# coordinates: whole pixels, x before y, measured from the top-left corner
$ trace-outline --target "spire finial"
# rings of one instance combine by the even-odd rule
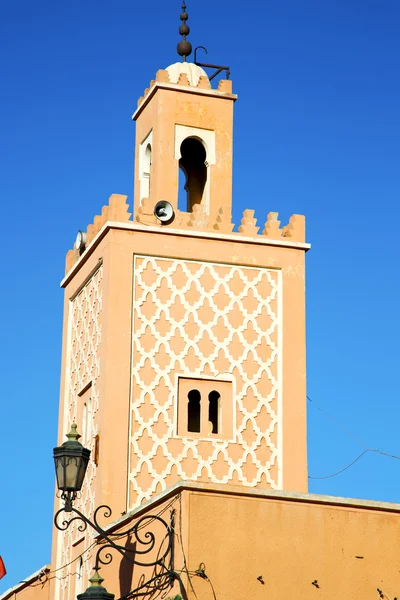
[[[192,47],[191,43],[186,40],[186,36],[190,33],[190,29],[186,22],[188,18],[188,15],[186,11],[186,7],[185,0],[183,0],[182,5],[182,11],[180,17],[182,23],[179,28],[179,32],[183,39],[178,43],[177,47],[177,51],[179,55],[183,57],[183,62],[186,62],[186,57],[190,55],[192,51]]]

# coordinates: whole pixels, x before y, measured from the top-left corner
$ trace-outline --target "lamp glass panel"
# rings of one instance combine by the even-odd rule
[[[76,486],[80,464],[80,458],[74,457],[66,457],[65,481],[65,489],[70,490],[76,490]]]
[[[64,489],[65,485],[65,481],[64,462],[64,457],[60,457],[55,459],[56,475],[58,488],[61,490]]]
[[[78,492],[81,489],[84,479],[88,463],[88,458],[84,456],[83,455],[80,459],[80,465],[79,472],[78,474],[76,488]]]

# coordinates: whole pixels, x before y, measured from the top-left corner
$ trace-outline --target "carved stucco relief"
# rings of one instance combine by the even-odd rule
[[[134,256],[133,341],[129,468],[129,508],[141,503],[179,480],[197,480],[276,489],[281,488],[281,381],[280,374],[281,352],[281,274],[280,270],[141,256]],[[228,375],[234,380],[234,440],[186,438],[177,436],[177,376],[216,378]]]
[[[77,422],[79,431],[83,434],[85,446],[91,450],[93,457],[94,440],[98,430],[97,416],[99,405],[99,392],[100,360],[99,351],[101,339],[102,283],[103,272],[101,266],[86,284],[70,302],[69,309],[68,335],[63,425],[64,433],[68,432],[72,423]],[[67,531],[58,533],[57,554],[57,568],[68,565],[57,572],[58,581],[57,585],[58,589],[57,596],[60,600],[72,599],[74,581],[77,568],[77,561],[71,564],[73,544],[77,543],[84,535],[77,530],[77,526],[71,526]],[[80,498],[75,501],[76,507],[89,517],[95,508],[95,490],[96,464],[90,460]],[[87,550],[93,542],[93,534],[91,530],[87,530],[82,541],[79,545],[80,551]],[[86,553],[84,562],[82,576],[87,580],[90,576],[92,565]],[[84,408],[81,394],[90,386],[89,393],[84,394],[86,400],[90,397],[90,405],[85,408],[87,414],[83,415]],[[80,428],[85,421],[85,432]],[[91,432],[86,437],[86,432]]]

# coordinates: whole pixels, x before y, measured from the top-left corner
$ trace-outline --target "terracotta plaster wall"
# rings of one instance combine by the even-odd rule
[[[130,482],[140,502],[180,479],[190,479],[226,483],[230,480],[242,485],[280,488],[282,484],[280,447],[281,413],[280,365],[281,361],[281,321],[280,308],[282,288],[280,270],[256,268],[212,262],[172,259],[136,255],[134,266],[133,374],[131,471]],[[188,393],[178,394],[179,376],[193,379],[188,389],[201,387],[194,379],[215,379],[214,388],[220,390],[223,407],[228,409],[223,416],[219,432],[212,434],[207,427],[206,394],[202,394],[203,429],[199,435],[178,428],[178,411],[187,427]],[[231,386],[222,391],[223,380],[231,380]]]
[[[216,163],[210,166],[210,213],[212,214],[222,206],[232,206],[232,159],[233,127],[233,104],[234,96],[229,97],[207,96],[202,94],[190,93],[177,90],[158,89],[138,117],[136,123],[135,184],[134,216],[135,218],[140,203],[139,166],[139,155],[140,145],[150,132],[153,131],[152,158],[150,181],[150,195],[154,203],[160,200],[168,200],[176,209],[178,198],[178,162],[175,158],[175,124],[215,131]],[[212,205],[217,201],[217,207]]]
[[[50,588],[49,581],[41,583],[39,580],[35,580],[25,587],[21,585],[18,589],[18,587],[12,592],[8,594],[7,593],[2,596],[2,600],[47,600],[51,597],[50,594]]]
[[[221,276],[225,276],[231,265],[255,277],[262,269],[276,282],[280,279],[279,306],[281,321],[281,364],[276,373],[281,391],[280,432],[276,427],[273,436],[282,464],[274,463],[274,469],[281,469],[280,481],[277,475],[273,475],[273,486],[289,490],[306,491],[307,485],[305,404],[305,319],[304,284],[304,250],[300,249],[247,242],[239,239],[221,239],[218,235],[202,236],[180,235],[164,231],[131,231],[114,228],[109,231],[66,288],[66,299],[70,298],[86,279],[101,257],[103,261],[102,326],[100,356],[100,397],[98,423],[100,439],[100,459],[96,481],[96,502],[107,502],[117,511],[134,507],[138,501],[134,491],[130,490],[130,501],[126,504],[127,468],[127,454],[131,453],[129,469],[131,473],[135,468],[136,453],[128,446],[128,426],[131,419],[131,437],[135,432],[134,414],[129,411],[129,401],[135,403],[136,390],[131,371],[137,357],[132,354],[132,325],[136,318],[132,309],[134,281],[133,283],[135,257],[154,257],[155,253],[160,259],[192,261],[214,264],[217,256]],[[153,494],[189,475],[178,473],[175,468],[157,489],[153,489],[151,476],[148,488]],[[165,461],[164,449],[156,448],[155,454],[146,458],[158,469],[157,460],[162,465]],[[153,382],[158,376],[157,361],[161,356],[156,355],[155,365],[149,365],[148,382]],[[171,376],[182,374],[181,364]],[[153,423],[155,429],[163,424],[156,419]],[[157,320],[156,327],[162,327],[162,318]],[[270,487],[267,481],[262,486]]]
[[[400,564],[397,550],[400,533],[399,511],[388,512],[384,510],[281,499],[247,497],[199,492],[187,492],[189,496],[189,510],[185,517],[188,521],[189,536],[188,567],[191,572],[199,568],[200,563],[204,563],[218,600],[242,600],[246,598],[284,600],[291,598],[326,600],[370,599],[379,600],[378,588],[382,590],[386,598],[399,597],[399,573]],[[207,581],[195,576],[192,581],[197,597],[203,600],[213,600],[214,596]],[[189,589],[189,598],[194,598],[193,592]]]
[[[60,413],[58,444],[65,440],[64,436],[70,424],[64,419],[66,398],[67,379],[71,377],[69,340],[71,301],[80,290],[90,285],[101,264],[101,337],[98,349],[99,360],[97,430],[100,439],[98,463],[91,479],[89,500],[83,509],[105,503],[111,506],[114,518],[138,504],[138,498],[133,489],[128,503],[127,495],[129,478],[138,456],[132,452],[130,440],[137,424],[133,417],[131,402],[135,402],[132,374],[134,359],[132,335],[134,286],[134,262],[139,257],[159,257],[159,259],[216,263],[228,269],[231,265],[257,272],[263,269],[281,277],[282,359],[280,379],[282,384],[282,402],[280,446],[282,476],[281,485],[283,489],[305,491],[307,484],[305,410],[305,332],[304,309],[304,250],[244,241],[237,237],[234,241],[210,234],[206,237],[162,231],[120,229],[115,225],[81,259],[72,276],[66,280]],[[67,538],[54,531],[52,568],[66,564],[72,551],[71,543],[80,543],[76,532]],[[176,469],[171,469],[161,486],[151,492],[150,496],[183,479]],[[165,460],[165,455],[148,457],[156,470]],[[72,592],[64,584],[64,592],[54,591],[59,600],[70,597]],[[149,381],[153,381],[158,374],[153,366],[148,373]],[[161,418],[153,422],[155,430],[162,422]],[[59,500],[55,501],[55,508],[59,508]],[[85,563],[85,578],[89,567]],[[84,546],[91,542],[85,537]],[[78,428],[83,427],[78,418]]]
[[[153,257],[157,248],[157,257],[193,261],[215,262],[217,256],[219,264],[240,266],[258,269],[269,269],[273,272],[279,272],[282,279],[281,313],[283,317],[282,334],[282,364],[280,378],[282,389],[282,401],[280,451],[282,458],[282,478],[279,488],[305,491],[307,486],[305,409],[305,329],[304,306],[304,250],[254,244],[241,241],[222,240],[215,235],[208,238],[184,236],[171,233],[144,231],[111,231],[107,234],[117,276],[110,275],[118,291],[118,298],[121,308],[118,312],[113,311],[113,322],[121,333],[125,330],[125,343],[135,317],[131,312],[128,319],[128,308],[132,302],[132,277],[135,257]],[[144,469],[148,475],[150,495],[159,492],[183,477],[175,468],[168,472],[158,487],[154,487],[150,468]],[[148,456],[152,468],[158,469],[157,462],[165,465],[165,452],[158,445],[155,452]],[[115,405],[108,402],[109,416],[106,427],[117,436],[120,424],[109,407]],[[149,386],[158,377],[157,364],[148,365],[147,379]],[[149,416],[152,431],[164,426],[159,412],[154,418]],[[125,356],[121,370],[125,393],[128,385],[125,377],[128,367]],[[131,474],[139,455],[131,450],[130,468]],[[134,507],[137,503],[134,489],[131,490],[128,508]],[[131,380],[132,403],[143,402],[135,396],[135,382]],[[135,434],[136,417],[131,413],[131,436]],[[116,355],[122,357],[122,350],[117,348],[120,337],[115,336]],[[110,458],[116,450],[109,446],[108,463],[114,462]],[[114,400],[120,404],[123,400],[120,396]],[[132,354],[133,366],[137,357]],[[148,499],[149,494],[139,500]],[[156,325],[161,327],[161,321]]]
[[[108,502],[112,509],[120,513],[126,508],[126,458],[128,438],[129,398],[129,386],[131,335],[130,328],[132,303],[132,249],[124,246],[115,231],[111,231],[100,242],[65,286],[63,348],[60,406],[59,443],[65,441],[65,433],[70,424],[64,421],[67,383],[66,378],[70,377],[69,321],[71,310],[71,301],[80,289],[89,286],[99,269],[101,270],[101,307],[99,325],[101,331],[98,349],[99,373],[99,403],[97,420],[99,439],[99,449],[97,475],[92,484],[96,498],[96,503]],[[78,430],[81,430],[81,419],[77,410]],[[84,331],[81,340],[86,344]],[[93,302],[97,302],[96,298],[92,295]],[[78,389],[76,395],[78,402]]]
[[[131,317],[131,292],[121,294],[119,254],[110,247],[110,238],[105,237],[95,248],[93,252],[82,260],[77,271],[65,287],[63,341],[58,444],[63,442],[73,419],[77,422],[79,433],[83,431],[83,402],[90,393],[96,409],[93,416],[90,439],[82,441],[93,451],[81,495],[76,504],[90,518],[96,505],[107,504],[112,508],[114,517],[118,517],[126,508],[129,387],[130,341],[129,325]],[[54,528],[52,551],[52,568],[59,568],[69,563],[75,556],[77,549],[86,550],[93,540],[92,531],[83,537],[74,526],[64,533]],[[68,582],[68,569],[61,569],[59,573],[61,578],[52,584],[53,594],[60,600],[70,598],[73,592]],[[87,580],[90,565],[84,562],[84,575]],[[55,498],[55,512],[61,505],[60,500]],[[122,291],[130,285],[125,279],[122,284]],[[123,273],[129,273],[131,269],[122,267]],[[75,349],[76,343],[81,349],[78,353]],[[96,438],[98,451],[95,457]],[[86,393],[87,384],[92,384]],[[97,330],[93,337],[93,326]],[[81,302],[81,295],[87,298]]]

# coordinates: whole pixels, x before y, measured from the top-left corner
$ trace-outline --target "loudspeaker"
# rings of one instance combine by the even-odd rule
[[[87,234],[83,231],[79,230],[76,237],[75,244],[75,248],[82,254],[86,247]]]
[[[159,201],[154,208],[154,215],[164,224],[170,223],[174,219],[175,215],[173,207],[169,202],[165,201]]]

